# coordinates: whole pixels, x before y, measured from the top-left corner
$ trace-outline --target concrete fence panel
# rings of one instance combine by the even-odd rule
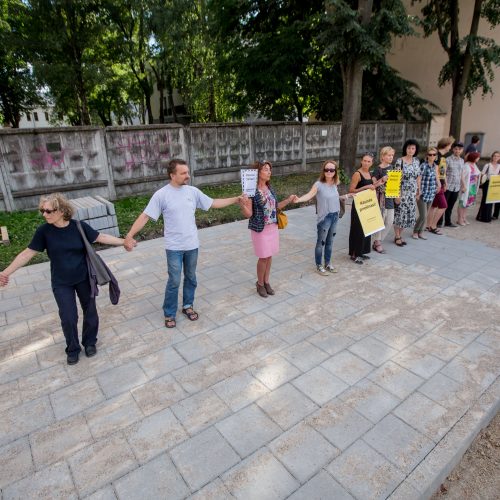
[[[180,157],[189,161],[194,186],[222,183],[238,180],[240,168],[247,168],[255,160],[268,160],[272,162],[275,175],[304,171],[329,158],[338,158],[340,149],[341,124],[327,122],[261,122],[229,124],[193,124],[186,126],[175,124],[100,128],[96,127],[74,127],[35,129],[0,129],[0,210],[7,211],[36,208],[40,194],[58,191],[66,192],[69,198],[97,195],[110,199],[137,194],[150,193],[165,183],[167,163],[173,158]],[[358,138],[358,155],[368,151],[376,154],[382,145],[392,145],[399,154],[404,141],[410,137],[416,139],[424,148],[427,144],[429,128],[427,123],[415,122],[363,122],[360,127]]]

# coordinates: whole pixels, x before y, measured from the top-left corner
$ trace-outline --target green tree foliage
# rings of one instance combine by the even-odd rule
[[[448,58],[439,75],[439,85],[442,86],[451,81],[452,86],[452,101],[450,125],[450,135],[460,138],[463,106],[466,97],[471,102],[472,96],[480,89],[483,96],[491,92],[490,82],[494,79],[494,68],[500,66],[500,46],[491,38],[478,35],[478,31],[480,20],[486,21],[492,29],[500,24],[500,2],[496,0],[474,0],[473,14],[468,31],[462,38],[459,32],[460,11],[459,0],[426,0],[422,11],[423,17],[422,22],[425,36],[430,36],[436,32]]]
[[[37,94],[36,84],[29,65],[26,50],[26,31],[25,27],[26,11],[26,5],[20,0],[0,0],[0,112],[3,123],[17,129],[22,114],[41,101]]]
[[[310,70],[318,50],[312,43],[319,15],[323,6],[322,0],[311,0],[307,2],[292,0],[285,2],[278,0],[261,1],[247,0],[210,0],[210,6],[214,14],[214,28],[218,33],[221,46],[221,67],[226,74],[234,75],[237,92],[238,114],[242,116],[252,111],[277,120],[296,117],[301,121],[305,113],[311,112],[308,84],[310,80]]]
[[[115,30],[116,34],[115,42],[116,46],[123,55],[123,60],[128,66],[134,76],[141,91],[148,123],[154,123],[154,118],[151,103],[151,97],[153,93],[153,78],[150,71],[153,57],[153,47],[151,42],[152,32],[151,9],[147,0],[102,0],[105,11],[110,22],[110,28]]]
[[[157,0],[153,18],[153,24],[158,54],[154,70],[161,87],[167,92],[170,101],[173,88],[177,88],[182,97],[188,113],[194,121],[203,122],[227,121],[233,116],[235,108],[232,98],[234,78],[220,75],[218,60],[225,51],[224,47],[218,44],[217,31],[209,29],[212,22],[212,10],[205,0]],[[172,101],[169,107],[173,108]]]
[[[30,32],[30,46],[36,75],[40,82],[48,87],[57,111],[63,113],[75,125],[90,125],[91,121],[88,101],[89,93],[97,79],[99,62],[93,58],[91,49],[102,34],[103,26],[99,19],[100,0],[81,0],[76,2],[71,0],[27,0]]]
[[[319,44],[332,64],[339,64],[343,90],[342,121],[342,130],[340,150],[340,162],[347,171],[355,164],[359,123],[361,118],[364,70],[374,67],[385,67],[385,54],[390,49],[393,37],[413,34],[409,18],[401,0],[325,0],[325,14],[318,38]]]

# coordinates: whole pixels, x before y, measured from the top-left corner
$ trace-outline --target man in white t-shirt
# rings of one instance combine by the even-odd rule
[[[163,307],[166,328],[174,328],[176,324],[176,315],[178,304],[178,291],[180,284],[182,270],[184,267],[183,300],[182,312],[190,321],[198,320],[198,314],[193,310],[195,290],[197,285],[196,270],[199,242],[195,217],[195,210],[199,208],[206,211],[210,208],[222,208],[239,202],[240,197],[236,197],[221,199],[212,199],[195,187],[188,185],[190,178],[188,165],[184,160],[174,159],[169,162],[167,170],[170,182],[162,188],[154,193],[143,213],[141,213],[133,224],[125,239],[125,248],[132,248],[134,244],[134,237],[145,225],[150,219],[157,220],[161,214],[164,220],[164,233],[168,271],[168,276]]]

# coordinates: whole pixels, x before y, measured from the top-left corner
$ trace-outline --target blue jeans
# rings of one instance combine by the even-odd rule
[[[165,291],[165,295],[163,307],[165,317],[171,317],[175,319],[178,305],[178,292],[180,284],[182,268],[184,267],[183,300],[183,308],[193,307],[195,291],[197,286],[196,273],[196,269],[198,253],[198,249],[194,249],[189,251],[175,250],[166,250],[167,263],[168,269],[168,279]]]
[[[330,213],[317,225],[317,240],[315,250],[315,262],[317,266],[322,264],[323,250],[324,248],[324,263],[326,265],[331,263],[331,259],[333,247],[333,239],[336,233],[336,228],[338,220],[338,212]]]

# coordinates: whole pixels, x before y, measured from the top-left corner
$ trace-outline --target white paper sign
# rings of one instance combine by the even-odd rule
[[[258,175],[258,169],[241,169],[241,174],[242,192],[249,197],[254,197],[256,192]]]

